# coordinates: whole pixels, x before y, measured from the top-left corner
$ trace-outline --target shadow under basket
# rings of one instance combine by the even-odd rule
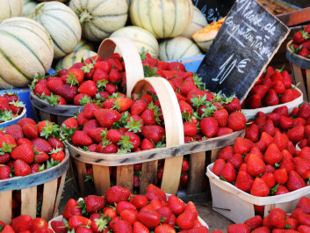
[[[61,163],[47,170],[29,175],[24,177],[16,177],[0,181],[0,204],[2,211],[0,211],[0,220],[8,225],[15,216],[13,215],[29,215],[33,218],[40,217],[47,221],[56,216],[64,185],[67,171],[69,167],[69,155],[66,149],[66,157]]]
[[[33,109],[34,114],[38,122],[39,121],[48,120],[55,123],[59,124],[59,125],[68,118],[72,117],[82,111],[83,111],[84,107],[85,106],[65,105],[59,105],[53,106],[48,103],[48,102],[41,99],[31,92],[30,94],[30,98]]]

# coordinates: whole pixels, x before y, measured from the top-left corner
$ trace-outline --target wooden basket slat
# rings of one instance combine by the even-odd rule
[[[37,186],[34,186],[29,188],[23,189],[21,191],[21,214],[24,215],[29,215],[33,218],[37,217],[36,216],[37,208]]]
[[[124,166],[119,166],[117,167],[116,178],[116,184],[120,186],[124,187],[128,189],[132,192],[133,190],[133,180],[134,170],[133,165],[126,165]]]
[[[47,220],[53,217],[53,214],[55,206],[56,192],[57,194],[58,179],[54,179],[56,180],[53,180],[44,184],[43,195],[42,207],[41,212],[41,216],[43,219]]]
[[[12,191],[10,190],[8,191],[4,191],[0,192],[0,203],[1,209],[6,210],[4,211],[0,211],[0,220],[7,224],[8,224],[11,222],[12,216]]]
[[[205,152],[198,152],[190,155],[190,163],[189,178],[187,190],[187,193],[191,194],[196,193],[202,192],[202,184],[205,177],[206,157],[206,156]]]
[[[83,194],[84,192],[85,194],[85,183],[84,181],[87,174],[86,168],[86,164],[78,160],[74,160],[74,161],[76,168],[78,180],[79,186]]]
[[[307,88],[308,96],[308,100],[310,100],[310,69],[308,69],[304,72],[306,72],[306,78]]]
[[[302,73],[301,69],[300,68],[300,67],[293,63],[291,63],[292,65],[294,76],[296,84],[298,83],[299,84],[298,87],[302,92],[303,93],[303,97],[304,101],[307,101],[308,100],[308,96],[306,87]]]
[[[105,166],[102,166],[92,165],[93,169],[94,182],[97,194],[100,195],[105,195],[106,192],[110,186],[110,176],[109,167]]]
[[[55,203],[55,208],[57,208],[58,207],[62,196],[63,190],[65,184],[66,176],[67,173],[66,172],[61,176],[59,186],[57,190],[57,193]],[[55,209],[53,213],[53,216],[51,217],[55,217],[58,213],[58,209]]]
[[[164,192],[173,194],[177,193],[179,185],[181,174],[183,158],[183,156],[177,156],[179,157],[169,158],[165,160],[164,169],[161,185],[161,188]]]
[[[157,175],[158,165],[158,161],[156,160],[154,161],[153,161],[142,163],[141,175],[140,182],[140,193],[142,194],[146,193],[147,188],[149,184],[155,184]]]

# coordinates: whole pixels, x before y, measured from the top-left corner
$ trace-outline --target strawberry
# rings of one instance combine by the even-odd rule
[[[183,230],[191,229],[193,226],[196,219],[198,215],[195,205],[194,205],[192,201],[188,202],[185,208],[184,212],[179,215],[176,220],[177,225]]]
[[[102,153],[108,153],[106,154],[116,153],[118,152],[118,148],[115,144],[111,143],[112,144],[104,145],[101,141],[101,144],[100,142],[97,148],[97,152]]]
[[[277,80],[273,82],[273,87],[276,93],[279,94],[283,94],[286,89],[284,84],[282,80]]]
[[[247,225],[252,229],[255,229],[262,225],[262,221],[263,221],[261,216],[257,215],[253,217],[248,219],[243,223]]]
[[[104,130],[105,129],[101,127],[98,127],[90,129],[87,131],[87,133],[95,142],[99,143],[101,142],[103,138],[102,134]]]
[[[84,123],[83,128],[82,130],[87,134],[89,130],[94,129],[98,127],[98,123],[96,119],[90,119],[92,120],[88,120]]]
[[[51,94],[50,90],[45,86],[39,83],[38,82],[35,86],[34,91],[35,94],[39,96],[50,96]]]
[[[304,225],[299,225],[297,229],[299,233],[306,233],[310,232],[310,226]]]
[[[14,164],[14,174],[17,176],[25,176],[30,174],[31,173],[31,169],[29,165],[25,162],[23,160],[17,159],[16,161],[15,159],[13,166]]]
[[[105,200],[104,196],[89,195],[84,198],[86,209],[87,212],[89,213],[93,213],[102,209],[104,209],[103,208],[105,204]]]
[[[26,123],[28,124],[23,125],[22,129],[25,136],[26,137],[30,139],[34,139],[34,138],[38,137],[38,131],[36,125],[30,123]]]
[[[120,72],[117,70],[112,68],[109,74],[109,81],[113,83],[115,83],[120,82],[122,77],[121,76]]]
[[[63,150],[64,146],[64,145],[58,138],[54,137],[50,137],[49,139],[48,137],[48,142],[52,147],[54,149],[58,148],[62,148]]]
[[[192,116],[193,112],[193,110],[190,104],[189,104],[185,101],[184,100],[180,100],[179,103],[180,109],[182,114],[187,113],[190,115],[188,116]]]
[[[213,112],[213,118],[214,116],[217,121],[218,121],[218,125],[221,127],[225,127],[227,124],[228,119],[228,115],[229,115],[226,109],[220,109]]]
[[[267,133],[271,136],[274,136],[275,132],[275,128],[272,120],[268,119],[262,129],[262,131]]]
[[[62,125],[60,126],[65,127],[72,129],[76,129],[78,128],[78,124],[77,120],[73,117],[71,117],[67,119],[62,123]]]
[[[156,227],[154,232],[157,233],[176,233],[176,230],[172,227],[170,225],[163,223],[165,224],[160,225]]]
[[[228,127],[236,131],[242,130],[245,126],[246,120],[245,116],[240,112],[234,112],[230,114],[228,118]]]
[[[64,208],[63,213],[63,217],[67,220],[68,220],[73,216],[80,216],[82,215],[82,211],[77,201],[71,198],[72,199],[69,199]]]
[[[200,122],[200,127],[202,132],[205,136],[209,138],[215,136],[217,132],[219,127],[218,128],[218,123],[216,119],[212,117],[204,117]]]
[[[247,171],[250,175],[254,176],[254,177],[264,173],[266,171],[266,167],[264,162],[258,155],[254,154],[249,154],[247,162]]]
[[[283,159],[282,159],[280,168],[282,168],[286,169],[287,172],[290,172],[291,170],[295,170],[295,167],[292,155],[291,154],[288,150],[285,149],[281,151],[282,155],[283,155]]]
[[[299,30],[301,31],[298,31],[294,34],[293,39],[294,42],[298,44],[300,44],[304,42],[305,40],[306,34],[303,30]]]
[[[46,153],[48,153],[53,149],[49,143],[45,140],[41,138],[37,138],[32,140],[32,145],[40,149]]]
[[[275,186],[276,181],[274,176],[273,173],[266,173],[262,176],[261,177],[262,179],[266,184],[269,188],[271,188]]]
[[[287,217],[285,211],[282,211],[284,210],[277,208],[275,208],[271,210],[268,217],[270,222],[270,225],[275,228],[284,229],[286,223],[286,219]]]
[[[268,90],[268,87],[266,85],[260,84],[255,85],[251,90],[251,93],[255,94],[253,95],[257,95],[261,98],[260,99],[264,98],[264,97]]]
[[[99,109],[95,111],[94,114],[95,117],[101,126],[107,128],[111,128],[114,123],[118,121],[121,117],[121,114],[118,112],[112,109]]]
[[[224,108],[230,113],[233,112],[242,110],[241,109],[241,105],[239,100],[237,99],[239,98],[234,97],[230,103],[226,104],[224,104]]]
[[[233,130],[229,128],[225,127],[220,127],[216,135],[217,137],[233,133]]]
[[[145,109],[141,115],[141,117],[145,125],[152,125],[156,124],[155,114],[153,110],[149,109],[146,109],[146,111]]]
[[[306,185],[303,179],[302,180],[302,176],[301,178],[296,171],[293,170],[289,172],[289,177],[286,185],[289,190],[292,191],[299,189],[305,186],[306,186]]]
[[[251,232],[250,228],[245,224],[239,223],[238,224],[234,224],[229,226],[227,229],[227,233],[249,233]]]
[[[93,103],[87,103],[84,108],[84,117],[88,119],[92,118],[94,117],[94,113],[95,111],[100,109],[100,107]]]
[[[306,214],[310,214],[310,199],[307,197],[301,197],[298,202],[296,208],[301,208]]]
[[[280,122],[280,114],[276,112],[273,112],[268,115],[268,119],[272,120],[275,126],[278,126]]]
[[[222,170],[220,174],[221,177],[228,182],[232,182],[234,181],[236,177],[236,173],[233,165],[229,162],[227,162]]]
[[[281,103],[285,103],[290,102],[295,99],[295,95],[293,90],[291,89],[286,89],[284,93],[283,94],[280,99]]]
[[[274,173],[274,176],[277,183],[281,184],[285,184],[287,182],[288,178],[288,174],[285,168],[281,168],[277,169]]]
[[[84,74],[83,70],[74,68],[70,68],[68,71],[68,73],[65,77],[66,83],[70,84],[72,87],[72,85],[76,85],[81,84],[84,79]]]
[[[287,147],[288,141],[288,137],[284,134],[280,133],[280,131],[277,131],[274,136],[273,141],[274,145],[275,143],[281,152],[283,150]]]
[[[296,172],[305,179],[309,179],[309,175],[308,172],[310,169],[310,160],[298,157],[296,157],[295,156],[294,161],[296,168]]]
[[[55,93],[63,97],[67,102],[68,103],[73,103],[74,98],[77,93],[78,93],[78,89],[77,86],[70,86],[70,84],[64,84],[62,85],[57,87]]]
[[[148,228],[140,222],[138,221],[136,221],[133,225],[133,233],[148,233],[150,232]]]
[[[73,101],[75,105],[86,105],[86,104],[91,102],[91,97],[88,95],[84,93],[79,93],[81,94],[77,94],[74,98]]]
[[[131,108],[131,111],[130,111],[132,115],[140,115],[147,107],[147,106],[146,102],[140,99],[141,100],[138,100],[134,101],[130,108]]]
[[[31,216],[27,215],[21,215],[17,217],[12,219],[11,224],[11,225],[15,232],[19,232],[31,230],[32,218]]]
[[[108,83],[106,86],[105,91],[112,95],[112,94],[117,92],[117,88],[114,84]]]
[[[5,132],[13,137],[14,137],[15,140],[17,140],[24,137],[22,129],[20,125],[16,124],[17,125],[11,125],[4,128]]]
[[[280,119],[280,125],[281,129],[285,130],[291,128],[293,125],[293,119],[291,117],[283,116],[281,114]]]
[[[255,124],[251,124],[250,126],[246,128],[245,134],[245,138],[247,138],[254,142],[256,142],[258,140],[259,136],[259,129],[257,125]]]
[[[198,131],[197,126],[195,123],[188,121],[183,123],[184,133],[185,136],[194,136],[196,135]]]
[[[85,132],[80,130],[76,130],[73,134],[71,140],[74,145],[81,146],[87,146],[91,144],[92,144],[92,140]]]
[[[112,223],[112,227],[111,227],[114,233],[121,233],[126,232],[130,233],[134,232],[132,231],[132,227],[127,221],[121,220],[116,221],[113,225]]]
[[[227,146],[223,148],[219,153],[219,158],[221,158],[225,160],[227,160],[231,158],[233,156],[234,150],[232,146]]]
[[[65,154],[61,148],[57,148],[59,149],[54,149],[50,152],[51,156],[51,158],[55,161],[59,161],[60,163],[63,159],[64,161],[65,155]]]
[[[95,82],[91,80],[86,80],[88,81],[84,81],[80,86],[78,90],[79,93],[86,94],[89,96],[93,97],[97,93],[97,89],[98,90]]]
[[[44,152],[38,148],[35,148],[34,151],[34,161],[41,164],[42,163],[48,160],[49,158],[48,154]]]
[[[31,145],[27,144],[21,144],[13,149],[11,153],[11,157],[16,160],[19,159],[20,159],[29,164],[31,164],[34,160],[34,153]]]
[[[156,125],[147,125],[142,127],[142,135],[146,138],[154,142],[154,143],[158,143],[161,139],[162,141],[163,136],[165,136],[165,129],[163,127]]]
[[[310,105],[307,103],[305,103],[301,105],[298,112],[298,116],[304,118],[304,119],[308,119],[310,116]]]
[[[251,190],[252,185],[254,181],[252,177],[245,171],[239,171],[236,179],[235,186],[240,189],[247,192]]]
[[[268,164],[272,165],[276,163],[278,163],[282,160],[283,156],[280,151],[276,144],[272,143],[267,147],[267,149],[264,154],[264,159]]]
[[[255,196],[259,196],[263,197],[268,195],[269,193],[269,188],[266,183],[265,183],[263,179],[257,177],[257,179],[256,177],[251,188],[250,193]]]
[[[297,142],[304,138],[304,126],[297,126],[295,127],[290,129],[287,133],[288,138],[292,141],[296,143]]]
[[[11,169],[10,167],[6,165],[0,164],[0,180],[9,178],[11,174]]]
[[[260,95],[256,94],[252,95],[248,98],[246,100],[246,104],[248,108],[253,109],[260,108],[262,104],[261,101],[262,103],[262,97]],[[264,86],[263,84],[262,86]]]
[[[70,216],[68,223],[68,224],[70,228],[71,229],[75,229],[75,231],[78,227],[82,226],[85,226],[86,227],[91,225],[91,223],[90,219],[87,218],[79,215],[75,215],[71,217]]]
[[[267,106],[271,106],[278,105],[279,103],[279,99],[277,94],[275,90],[273,89],[269,89],[269,91],[268,91],[266,96],[265,96],[264,100]]]
[[[170,197],[169,195],[168,201],[168,205],[172,212],[177,215],[181,214],[184,211],[185,205],[186,204],[177,197],[175,195],[171,195]]]
[[[56,92],[56,88],[59,86],[60,86],[64,84],[64,82],[61,78],[57,77],[49,77],[47,81],[47,86],[49,90],[55,93]]]
[[[191,78],[187,78],[182,84],[180,89],[182,94],[182,95],[187,96],[190,91],[197,88],[194,83],[193,79]]]
[[[212,172],[218,176],[219,176],[225,165],[226,164],[224,160],[220,158],[221,159],[217,159],[214,164],[212,170]]]
[[[246,154],[248,151],[249,153],[250,147],[246,142],[244,138],[238,137],[235,142],[234,147],[234,152],[237,153],[241,154],[242,155]]]
[[[154,144],[149,140],[150,139],[144,138],[141,143],[141,150],[147,150],[152,149],[154,148]]]
[[[127,201],[130,195],[130,191],[128,189],[118,186],[113,186],[107,190],[106,195],[106,200],[110,203],[117,203],[121,201]]]
[[[33,119],[29,118],[23,118],[19,120],[17,124],[21,126],[22,128],[25,124],[30,123],[36,125],[36,123]]]

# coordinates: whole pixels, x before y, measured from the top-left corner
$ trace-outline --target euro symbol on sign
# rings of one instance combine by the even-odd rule
[[[243,73],[244,73],[244,70],[243,70],[246,66],[248,64],[246,63],[251,61],[249,60],[251,59],[247,58],[242,60],[238,63],[237,68],[238,72]]]

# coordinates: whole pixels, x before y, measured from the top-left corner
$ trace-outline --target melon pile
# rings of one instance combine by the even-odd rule
[[[193,4],[191,0],[150,0],[115,0],[111,1],[93,0],[59,0],[55,1],[45,0],[2,0],[0,4],[0,37],[4,39],[0,43],[0,89],[16,87],[27,87],[33,77],[38,73],[45,74],[53,65],[53,69],[69,68],[74,64],[95,55],[99,44],[104,39],[110,37],[122,37],[131,39],[135,44],[139,52],[143,50],[155,57],[165,61],[201,55],[201,49],[192,38],[193,34],[208,25],[206,18]]]

